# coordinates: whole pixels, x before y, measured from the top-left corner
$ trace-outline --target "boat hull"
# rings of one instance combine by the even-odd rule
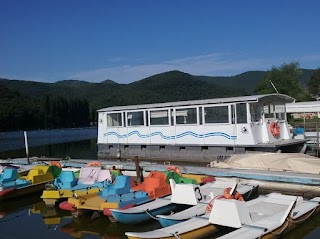
[[[6,194],[0,196],[0,201],[8,200],[11,199],[23,196],[28,195],[35,193],[40,192],[45,189],[45,185],[49,182],[43,182],[45,183],[36,184],[21,188],[12,190],[11,191],[6,193]]]
[[[259,152],[278,152],[279,150],[282,152],[299,153],[307,140],[302,140],[297,139],[293,140],[285,140],[280,143],[259,144],[250,146],[246,145],[237,145],[234,149],[230,150],[231,146],[233,149],[233,144],[229,145],[187,145],[183,144],[175,145],[168,145],[164,146],[160,145],[118,144],[116,149],[121,148],[121,158],[129,158],[135,155],[139,157],[139,159],[163,161],[168,161],[168,157],[173,161],[209,163],[216,160],[223,161],[233,155],[234,155],[234,151],[238,154],[244,154],[248,152],[258,151]],[[111,150],[115,144],[106,144],[98,143],[98,153],[97,157],[100,159],[116,159],[119,153],[115,149]],[[160,146],[164,148],[160,151],[158,150]],[[204,146],[207,150],[203,150]],[[185,150],[180,150],[182,148]]]
[[[79,190],[64,189],[56,190],[44,190],[41,196],[44,202],[45,200],[46,205],[54,205],[68,199],[69,198],[76,194],[76,195],[81,196],[88,194],[94,193],[98,193],[103,188],[87,188],[89,189]]]
[[[159,217],[158,219],[160,224],[161,224],[162,227],[168,227],[182,222],[187,220],[189,219],[179,219],[181,220],[173,219],[163,218]]]
[[[195,239],[195,238],[199,239],[204,238],[218,231],[218,228],[215,226],[211,224],[208,225],[191,231],[186,232],[182,234],[179,234],[166,237],[159,237],[162,239],[174,239],[178,238],[183,239]],[[154,237],[139,237],[131,236],[128,234],[126,234],[128,238],[129,239],[146,239],[155,238],[153,239],[159,238],[158,236]]]
[[[165,214],[169,212],[177,209],[179,207],[175,204],[170,204],[163,207],[152,210],[147,210],[143,212],[139,213],[126,213],[126,211],[112,211],[112,216],[119,222],[126,224],[138,224],[148,220],[157,216],[155,215],[161,214]]]

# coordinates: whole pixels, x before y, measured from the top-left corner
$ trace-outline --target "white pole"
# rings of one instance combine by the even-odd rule
[[[29,151],[28,146],[27,133],[28,132],[24,131],[24,135],[25,143],[26,152],[28,164],[30,164],[29,157]]]
[[[270,82],[272,86],[275,90],[277,93],[278,95],[279,93],[272,81],[270,79]]]

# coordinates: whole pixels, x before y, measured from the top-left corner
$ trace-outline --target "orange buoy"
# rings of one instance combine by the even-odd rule
[[[180,170],[177,166],[168,166],[166,169],[166,171],[173,171],[177,173],[181,176],[182,176],[182,174]]]
[[[89,167],[102,167],[102,164],[101,163],[96,161],[93,161],[89,163],[86,165]]]
[[[61,162],[55,161],[50,161],[49,166],[56,166],[61,169],[62,167],[63,166],[59,163]]]
[[[235,199],[240,201],[244,201],[243,196],[238,192],[235,193],[235,195],[231,195],[231,193],[230,195],[231,187],[229,187],[225,189],[223,195],[226,199]]]

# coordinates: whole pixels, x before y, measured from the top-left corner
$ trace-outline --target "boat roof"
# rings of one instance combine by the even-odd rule
[[[264,94],[262,95],[240,96],[236,97],[222,98],[207,99],[199,100],[181,101],[173,102],[159,103],[147,104],[135,105],[119,106],[115,106],[104,108],[97,111],[100,112],[107,112],[114,111],[133,110],[142,109],[157,108],[161,108],[181,106],[187,106],[196,105],[211,104],[239,102],[256,102],[261,99],[265,98],[269,98],[275,101],[279,100],[283,101],[287,103],[295,102],[294,98],[290,96],[282,94]]]
[[[286,106],[286,112],[289,113],[299,113],[316,112],[320,112],[320,101],[308,101],[310,102],[305,102],[287,103]]]

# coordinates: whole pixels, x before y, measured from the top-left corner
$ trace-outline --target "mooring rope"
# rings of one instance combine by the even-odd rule
[[[179,236],[178,232],[173,233],[171,235],[173,236],[177,239],[181,239],[180,234]]]
[[[315,211],[316,211],[317,207],[316,206],[313,210],[307,213],[308,214],[305,218],[298,220],[300,219],[293,219],[291,216],[291,222],[295,224],[298,224],[310,218]],[[304,216],[303,214],[302,216]]]
[[[289,221],[288,218],[287,218],[284,224],[281,225],[286,225],[279,231],[281,232],[275,233],[271,231],[270,234],[277,237],[278,236],[282,235],[282,233],[286,230],[289,225]]]
[[[148,215],[152,218],[156,220],[160,220],[158,218],[153,216],[149,211],[148,209],[144,211],[148,214],[146,215]]]

